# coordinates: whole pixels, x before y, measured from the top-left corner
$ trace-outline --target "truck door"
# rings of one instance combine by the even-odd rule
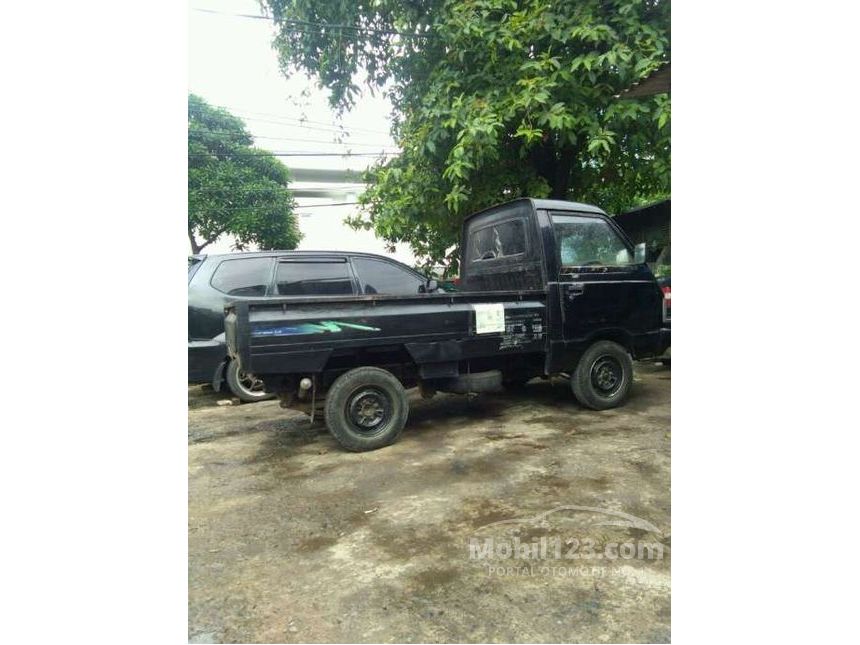
[[[597,338],[624,338],[634,350],[656,340],[655,331],[660,329],[661,295],[652,274],[644,262],[635,262],[633,246],[608,217],[595,213],[582,213],[567,211],[549,211],[553,233],[555,262],[548,262],[548,266],[557,271],[556,295],[561,317],[561,343],[554,361],[561,370],[573,364],[578,356]]]

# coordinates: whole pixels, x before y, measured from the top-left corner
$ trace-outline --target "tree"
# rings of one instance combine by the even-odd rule
[[[263,0],[279,29],[274,41],[285,74],[297,69],[315,74],[330,91],[332,105],[342,111],[353,105],[363,86],[388,93],[394,107],[393,134],[402,151],[399,157],[375,165],[368,173],[369,189],[362,197],[363,213],[349,221],[353,226],[371,228],[392,244],[407,242],[428,263],[446,262],[456,270],[457,234],[464,214],[519,196],[548,197],[589,201],[613,213],[665,195],[669,192],[669,98],[665,95],[642,100],[617,100],[615,95],[669,59],[669,3],[665,0],[581,0],[566,2],[547,0],[376,0],[362,3],[307,0]]]
[[[224,234],[232,234],[236,240],[234,248],[241,251],[254,243],[262,249],[294,249],[301,238],[294,212],[295,202],[287,187],[290,177],[287,168],[272,154],[253,147],[253,140],[241,120],[224,110],[212,107],[197,95],[189,94],[188,118],[188,235],[192,250],[196,254]]]

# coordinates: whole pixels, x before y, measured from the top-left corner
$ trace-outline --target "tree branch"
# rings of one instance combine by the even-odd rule
[[[198,245],[198,244],[194,236],[193,232],[189,227],[188,232],[188,236],[191,246],[192,254],[198,254],[202,247]]]
[[[190,229],[188,233],[194,255],[198,253],[203,249],[215,241],[223,234],[226,232],[226,228],[222,228],[216,232],[202,243],[198,243],[194,237],[193,233]]]

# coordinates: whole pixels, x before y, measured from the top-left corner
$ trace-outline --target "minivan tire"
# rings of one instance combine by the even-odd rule
[[[230,390],[237,398],[244,402],[254,402],[271,399],[274,395],[261,389],[254,389],[248,385],[249,376],[239,370],[239,362],[231,360],[227,365],[225,373],[225,379]],[[253,379],[253,375],[249,378]]]
[[[583,405],[594,410],[603,410],[617,407],[625,402],[628,397],[633,379],[633,361],[627,350],[619,344],[611,341],[597,341],[583,353],[571,377],[571,388],[576,399]]]
[[[398,439],[406,423],[409,409],[406,391],[396,377],[386,370],[374,367],[360,367],[351,370],[338,377],[327,392],[325,402],[325,419],[328,429],[344,449],[357,452],[373,450],[392,444]]]
[[[503,385],[505,389],[513,391],[520,391],[524,390],[527,384],[532,379],[519,375],[510,375],[503,379]]]

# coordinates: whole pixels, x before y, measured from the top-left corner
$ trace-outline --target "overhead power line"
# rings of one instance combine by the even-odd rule
[[[251,19],[272,21],[281,24],[297,25],[305,27],[313,27],[325,29],[345,29],[359,32],[374,33],[385,35],[395,35],[412,38],[426,38],[431,36],[431,34],[422,34],[403,32],[393,30],[381,29],[344,24],[332,23],[326,23],[289,19],[282,19],[277,21],[272,17],[255,14],[247,14],[235,13],[192,7],[194,11],[212,14]]]
[[[266,210],[283,205],[276,202],[268,204],[233,205],[217,206],[211,210],[231,211],[240,210]],[[360,202],[344,202],[338,203],[315,205],[296,205],[296,209],[311,209],[331,207],[358,205]],[[304,214],[297,211],[294,211],[299,214]]]
[[[213,104],[214,107],[220,108],[232,112],[250,114],[264,116],[277,117],[277,121],[254,118],[255,117],[239,117],[247,120],[287,125],[291,126],[295,124],[310,129],[319,129],[303,125],[307,123],[325,126],[330,129],[340,131],[341,127],[333,123],[324,122],[272,113],[252,111],[228,106]],[[390,134],[389,132],[359,127],[352,127],[347,130],[358,132],[364,132],[372,134]]]
[[[396,156],[402,153],[398,151],[390,152],[368,153],[340,153],[318,152],[306,152],[290,153],[276,152],[260,151],[260,156],[291,157],[365,157]],[[208,153],[189,153],[189,157],[197,158],[202,157],[206,158],[215,156]]]
[[[302,123],[313,123],[319,125],[327,125],[323,122],[295,119],[295,123],[285,121],[279,119],[287,119],[291,117],[281,117],[277,120],[243,116],[239,115],[239,119],[261,123],[266,123],[285,126],[300,127]],[[373,134],[389,135],[390,133],[379,131],[360,128],[352,128],[352,131]],[[332,131],[339,131],[337,126],[330,126]],[[223,106],[215,106],[224,109],[230,110],[230,108],[223,108]],[[235,112],[241,112],[237,110]]]
[[[349,136],[354,132],[359,132],[358,130],[354,131],[330,129],[315,127],[290,124],[283,124],[285,127],[296,127],[304,129],[329,133],[338,135]],[[285,138],[283,137],[277,137],[251,134],[254,138],[267,139],[271,139],[275,140]],[[210,132],[225,133],[229,133],[229,131],[214,131],[210,130]],[[364,131],[360,131],[361,134],[369,134],[369,132]],[[378,134],[387,136],[387,133],[378,132]]]
[[[268,139],[307,143],[306,142],[330,145],[353,146],[370,147],[379,147],[380,143],[360,142],[341,142],[320,140],[299,138],[279,137],[255,137],[250,135],[255,138]],[[229,131],[201,130],[198,133],[205,134],[236,134]]]
[[[353,130],[348,130],[344,129],[315,127],[289,123],[279,123],[278,125],[309,130],[325,132],[345,136],[350,136],[354,133],[368,134],[389,135],[390,134],[379,131]],[[237,135],[238,132],[231,130],[206,129],[201,131],[218,134]],[[278,139],[283,137],[277,137],[258,135],[249,132],[249,135],[255,138],[274,139]]]
[[[261,139],[283,141],[298,141],[298,139],[294,139],[283,137],[277,137],[257,135],[252,135],[253,138],[257,139]],[[320,141],[320,143],[330,143],[340,145],[349,145],[348,143],[342,142],[326,142]],[[367,144],[359,142],[355,142],[350,145],[367,145]],[[374,145],[379,145],[377,144],[371,144]]]
[[[286,190],[297,191],[315,190],[308,188],[296,188],[293,184],[302,182],[291,180],[289,185],[274,184],[268,187],[237,187],[231,188],[217,184],[199,184],[195,183],[189,187],[189,192],[195,193],[224,192],[231,194],[240,194],[244,195],[253,194],[269,194],[281,188]],[[359,188],[365,185],[363,182],[350,182],[336,185],[350,185]],[[355,191],[348,189],[337,190],[338,193],[348,193]],[[311,197],[306,194],[305,197]]]
[[[356,201],[351,202],[345,202],[324,204],[320,204],[316,205],[310,204],[297,205],[297,208],[315,208],[332,207],[339,206],[356,205],[360,203]]]
[[[269,17],[257,14],[245,14],[226,12],[211,9],[192,7],[191,9],[198,12],[212,14],[253,19],[265,20],[270,21],[273,19]]]
[[[267,188],[231,188],[223,186],[211,185],[196,185],[189,188],[189,194],[200,194],[221,193],[225,193],[230,196],[237,195],[252,195],[256,194],[263,195],[271,195],[280,189],[290,191],[289,187],[278,184]]]

